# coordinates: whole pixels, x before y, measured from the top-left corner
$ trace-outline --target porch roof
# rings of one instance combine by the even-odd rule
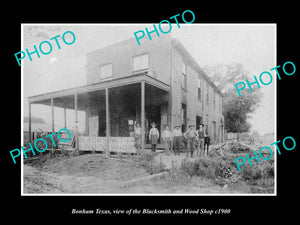
[[[170,85],[167,84],[153,77],[152,77],[145,73],[138,73],[140,74],[135,74],[114,79],[91,84],[72,88],[57,91],[38,95],[28,97],[28,99],[29,103],[34,104],[44,104],[48,105],[46,101],[52,98],[57,98],[70,96],[76,94],[92,92],[97,91],[104,90],[107,88],[111,88],[123,86],[133,84],[139,83],[143,81],[148,84],[156,87],[167,92],[171,91],[170,90]]]

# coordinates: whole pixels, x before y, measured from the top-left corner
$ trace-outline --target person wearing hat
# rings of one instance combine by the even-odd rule
[[[152,127],[149,132],[149,138],[151,146],[151,151],[153,152],[157,151],[156,150],[157,141],[159,137],[159,132],[157,128],[156,129],[156,125],[153,121],[151,124]]]
[[[179,155],[180,153],[180,146],[182,139],[182,132],[180,128],[182,127],[180,125],[176,125],[178,126],[175,126],[175,128],[172,132],[173,140],[174,153],[175,155]]]
[[[204,128],[204,124],[200,124],[199,127],[198,131],[197,129],[198,137],[198,145],[197,152],[196,156],[198,154],[200,157],[201,155],[202,150],[204,147],[204,139],[206,135]]]
[[[135,122],[134,129],[135,147],[136,145],[137,150],[137,154],[141,154],[141,143],[142,145],[141,139],[142,135],[141,134],[141,128],[140,123]]]
[[[207,154],[205,155],[208,155],[209,148],[210,142],[210,138],[208,134],[208,127],[205,133],[204,142],[204,151],[203,156],[205,153],[205,149],[207,149]]]
[[[195,126],[192,124],[190,124],[188,129],[184,134],[185,139],[186,137],[187,143],[187,156],[189,156],[189,152],[191,153],[191,157],[193,157],[193,154],[195,146],[195,141],[198,136],[198,134],[196,130],[195,131]]]
[[[169,155],[171,151],[171,138],[172,134],[170,130],[168,125],[167,125],[161,135],[163,142],[165,146],[167,156],[168,155]]]

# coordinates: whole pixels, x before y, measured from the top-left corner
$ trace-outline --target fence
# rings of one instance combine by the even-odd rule
[[[79,150],[82,151],[105,151],[107,146],[107,138],[105,137],[95,137],[83,136],[79,136],[78,138],[79,146]],[[109,148],[110,152],[121,152],[132,153],[136,153],[136,149],[134,146],[135,140],[134,142],[134,137],[109,137]]]

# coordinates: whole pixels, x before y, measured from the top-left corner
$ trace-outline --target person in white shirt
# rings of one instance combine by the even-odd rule
[[[182,140],[182,134],[181,127],[182,126],[178,125],[174,127],[176,128],[172,131],[173,141],[174,151],[175,155],[179,155],[180,153],[180,147]]]
[[[186,132],[184,134],[185,139],[186,137],[187,143],[187,156],[191,155],[191,157],[193,157],[193,153],[195,148],[195,141],[198,137],[198,134],[195,129],[195,125],[191,124]]]
[[[198,137],[198,143],[196,155],[202,156],[201,155],[201,153],[204,148],[204,139],[206,135],[204,128],[204,124],[200,124],[199,127],[198,131],[197,129]],[[204,152],[203,153],[204,155]]]
[[[169,155],[171,151],[171,140],[172,134],[169,128],[169,126],[166,126],[164,131],[162,133],[162,139],[164,143],[167,155]]]
[[[135,144],[137,149],[137,153],[140,154],[141,152],[141,128],[139,123],[135,123],[134,130]]]
[[[154,152],[156,151],[156,148],[157,142],[159,138],[159,132],[157,128],[156,129],[156,125],[153,121],[151,124],[152,127],[149,132],[149,138],[151,146],[151,151]]]

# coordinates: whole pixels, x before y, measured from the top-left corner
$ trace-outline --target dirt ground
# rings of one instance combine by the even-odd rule
[[[65,156],[61,157],[49,158],[44,162],[38,160],[37,162],[24,165],[24,193],[105,193],[110,192],[110,188],[120,182],[146,176],[148,173],[137,163],[136,158],[124,158],[121,160],[118,158],[107,158],[100,154],[87,154],[74,157],[70,156],[69,157]]]
[[[181,178],[180,182],[175,182],[168,176],[164,176],[152,179],[140,180],[138,179],[151,176],[141,164],[139,157],[135,156],[119,158],[115,157],[106,158],[103,154],[88,154],[78,156],[67,156],[51,158],[47,156],[40,160],[35,160],[30,163],[26,163],[23,167],[23,174],[24,194],[31,193],[54,194],[79,194],[99,194],[103,193],[110,194],[118,193],[131,194],[137,194],[190,193],[198,194],[209,193],[232,193],[232,191],[225,189],[213,183],[207,179],[196,178],[190,179]],[[133,180],[137,180],[137,182],[130,182]]]
[[[140,156],[115,156],[107,157],[102,154],[85,154],[77,156],[64,156],[60,154],[53,158],[49,155],[43,155],[39,159],[26,162],[23,166],[23,193],[26,194],[230,194],[265,193],[265,189],[260,187],[272,187],[267,193],[273,193],[274,187],[274,179],[263,179],[259,180],[253,185],[248,185],[239,178],[232,184],[218,184],[215,179],[211,179],[201,176],[189,176],[183,173],[180,167],[182,160],[186,159],[186,154],[182,152],[180,156],[170,155],[161,152],[152,158],[157,164],[149,170],[149,165],[145,159]]]

